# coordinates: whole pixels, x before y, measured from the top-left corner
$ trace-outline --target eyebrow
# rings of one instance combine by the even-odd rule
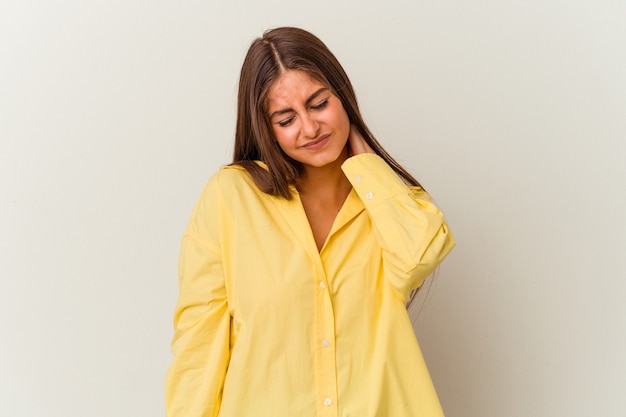
[[[328,88],[324,87],[322,87],[311,95],[305,102],[305,105],[308,105],[314,100],[321,94],[324,92],[329,90]],[[294,108],[285,108],[287,109],[282,109],[274,112],[270,114],[270,118],[271,120],[274,116],[281,115],[287,113],[294,112]]]

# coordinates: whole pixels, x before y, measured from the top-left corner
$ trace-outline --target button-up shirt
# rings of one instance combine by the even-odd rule
[[[405,305],[411,290],[419,287],[455,244],[441,213],[422,188],[407,186],[381,158],[373,154],[361,154],[347,159],[341,167],[353,187],[337,215],[323,247],[319,252],[297,191],[291,200],[262,193],[242,167],[226,166],[210,179],[195,207],[183,239],[179,268],[179,297],[175,313],[174,358],[166,379],[167,416],[177,417],[442,417],[443,413],[415,337]]]

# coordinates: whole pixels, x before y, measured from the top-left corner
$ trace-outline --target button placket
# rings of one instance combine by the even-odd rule
[[[315,327],[316,353],[316,378],[318,405],[318,416],[323,417],[337,417],[337,408],[335,400],[337,393],[337,376],[335,351],[333,342],[335,335],[335,321],[332,303],[332,297],[327,280],[322,268],[318,274],[318,279],[319,291],[315,291],[316,307]]]

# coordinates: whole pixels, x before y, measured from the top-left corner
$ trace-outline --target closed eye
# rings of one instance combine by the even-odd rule
[[[325,108],[329,103],[329,99],[328,98],[323,100],[319,103],[310,107],[313,110],[321,110]],[[296,116],[295,115],[283,120],[282,120],[276,123],[281,127],[285,127],[290,125],[295,120]],[[285,110],[280,112],[290,112],[293,110],[289,109]]]
[[[324,100],[318,104],[311,107],[312,109],[316,110],[320,110],[327,106],[328,104],[328,99],[326,99]]]
[[[278,125],[282,127],[285,127],[292,123],[295,118],[294,116],[291,117],[287,119],[283,120],[282,120],[278,122]]]

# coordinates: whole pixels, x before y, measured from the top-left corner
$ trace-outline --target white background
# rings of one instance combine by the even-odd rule
[[[163,378],[169,364],[179,242],[192,207],[206,179],[231,157],[238,72],[249,43],[266,29],[283,25],[303,26],[321,37],[344,65],[353,82],[367,122],[384,145],[422,181],[446,213],[458,246],[442,266],[426,301],[418,301],[417,333],[448,417],[623,417],[626,413],[626,275],[624,259],[626,232],[626,2],[585,0],[475,1],[294,2],[106,1],[2,1],[0,17],[0,416],[85,417],[148,417],[163,415]]]

